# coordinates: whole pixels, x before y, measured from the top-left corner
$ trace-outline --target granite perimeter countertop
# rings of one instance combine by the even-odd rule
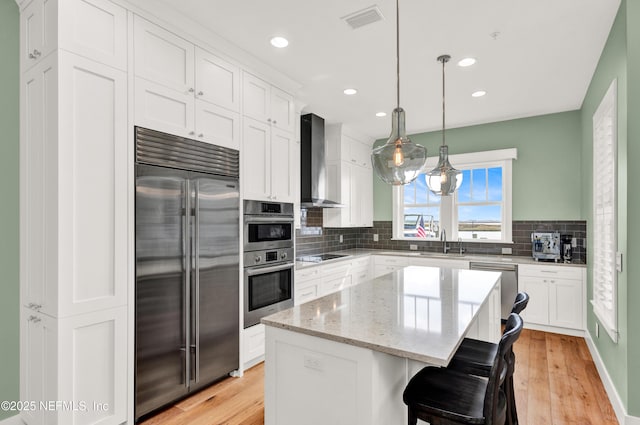
[[[353,249],[330,252],[333,254],[341,254],[347,256],[320,262],[296,261],[296,269],[300,270],[304,268],[350,260],[359,257],[371,255],[399,256],[403,257],[457,260],[472,262],[524,264],[546,266],[560,266],[579,267],[586,268],[586,264],[582,263],[562,263],[535,261],[531,256],[495,255],[465,254],[460,255],[456,253],[443,254],[435,252],[396,250]]]
[[[498,272],[415,266],[411,266],[275,314],[262,318],[262,324],[285,329],[423,362],[443,366],[447,365],[476,317],[480,308],[487,300],[502,274]]]

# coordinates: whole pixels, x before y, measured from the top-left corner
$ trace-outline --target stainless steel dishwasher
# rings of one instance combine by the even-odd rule
[[[517,272],[517,264],[492,263],[490,262],[470,262],[469,269],[476,270],[497,271],[502,272],[501,285],[501,316],[502,320],[506,320],[511,311],[516,296],[518,291]]]

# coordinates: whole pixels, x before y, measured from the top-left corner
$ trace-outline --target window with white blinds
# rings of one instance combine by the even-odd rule
[[[595,314],[613,341],[617,343],[617,279],[616,260],[617,238],[617,170],[616,166],[617,160],[617,81],[614,80],[593,116],[593,243],[594,250],[593,257],[593,296],[592,303]]]

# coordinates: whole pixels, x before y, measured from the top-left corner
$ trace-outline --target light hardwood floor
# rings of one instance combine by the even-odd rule
[[[528,330],[524,330],[514,347],[516,355],[515,390],[520,425],[618,425],[617,421],[584,339],[561,335]],[[229,378],[182,401],[144,422],[143,425],[262,425],[264,421],[263,391],[264,375],[263,363],[246,371],[243,378]]]

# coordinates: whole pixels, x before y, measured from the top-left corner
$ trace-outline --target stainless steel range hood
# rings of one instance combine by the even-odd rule
[[[325,144],[324,119],[314,114],[301,115],[301,164],[300,168],[301,182],[301,207],[306,208],[314,207],[327,208],[343,207],[345,206],[337,202],[326,199],[326,182],[327,180],[325,162]]]

